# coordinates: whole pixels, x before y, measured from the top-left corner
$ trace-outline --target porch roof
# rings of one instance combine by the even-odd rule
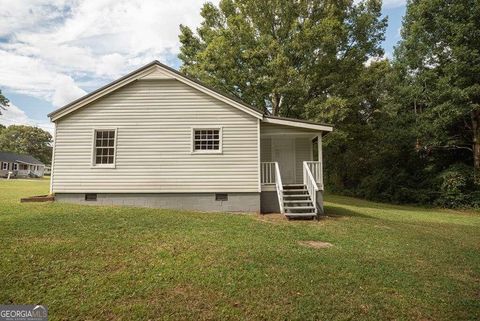
[[[264,115],[263,122],[268,123],[287,126],[293,127],[313,130],[325,132],[331,132],[333,129],[333,125],[321,123],[305,120],[295,119],[291,118],[274,116],[268,115]]]

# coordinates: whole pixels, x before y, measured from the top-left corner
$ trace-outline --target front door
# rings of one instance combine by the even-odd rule
[[[295,147],[293,138],[282,138],[278,137],[272,139],[272,160],[278,162],[282,180],[282,184],[290,184],[295,183]]]

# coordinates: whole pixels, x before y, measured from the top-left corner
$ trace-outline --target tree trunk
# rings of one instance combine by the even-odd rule
[[[475,181],[476,183],[480,183],[480,131],[480,111],[474,111],[471,113],[472,119],[473,142],[472,151],[473,149],[474,167]]]
[[[275,93],[271,95],[272,99],[271,104],[272,102],[272,115],[275,116],[279,116],[280,109],[283,99],[283,97],[282,96]]]

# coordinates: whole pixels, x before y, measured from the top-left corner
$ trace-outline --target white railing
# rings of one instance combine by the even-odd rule
[[[315,207],[315,211],[318,212],[317,204],[316,200],[317,192],[319,189],[318,185],[309,165],[309,163],[317,163],[315,162],[310,162],[304,161],[303,164],[303,182],[306,187],[312,201]]]
[[[283,214],[285,213],[284,209],[283,194],[283,186],[280,171],[279,167],[278,162],[275,162],[275,173],[276,187],[278,198],[279,203],[280,213]]]
[[[279,167],[278,162],[261,162],[261,185],[275,185],[277,193],[280,211],[283,215],[284,213],[283,190],[283,186]]]
[[[266,185],[271,185],[275,184],[275,162],[262,162],[261,165],[261,184]]]
[[[320,190],[323,190],[323,170],[322,163],[317,161],[307,161],[303,163],[306,163],[312,175]]]

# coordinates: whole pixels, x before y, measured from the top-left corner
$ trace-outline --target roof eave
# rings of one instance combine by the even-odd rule
[[[263,122],[275,124],[294,127],[320,131],[328,133],[333,131],[333,125],[327,124],[318,123],[310,121],[281,117],[264,115]]]

